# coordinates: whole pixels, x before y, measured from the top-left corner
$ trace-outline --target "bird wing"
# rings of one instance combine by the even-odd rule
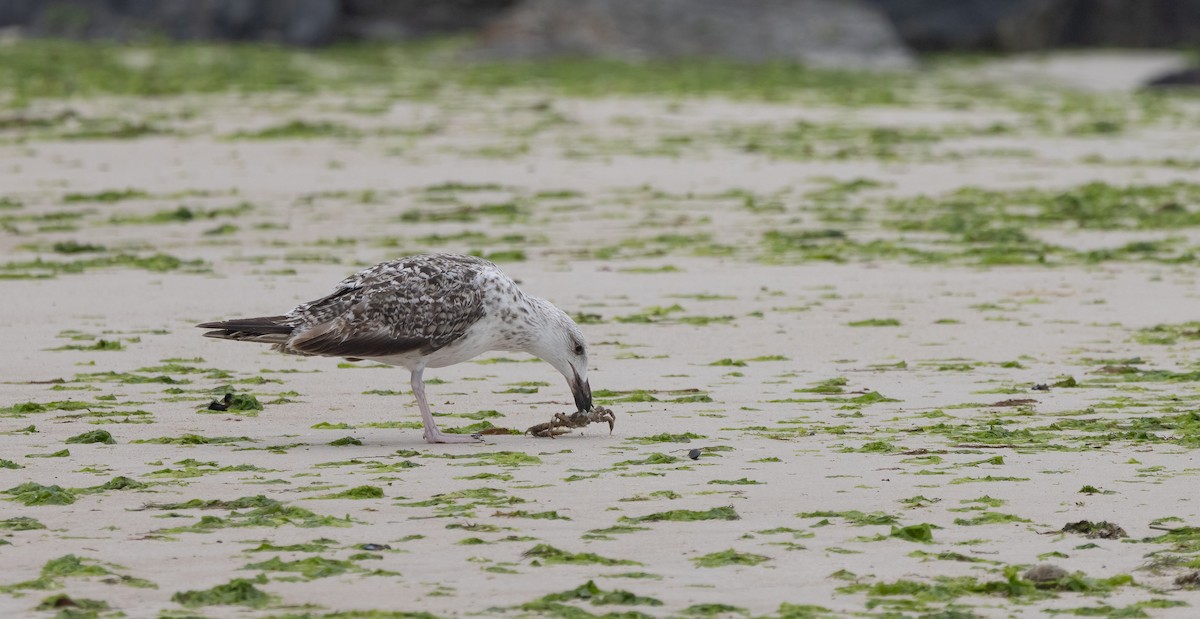
[[[365,358],[390,356],[416,351],[426,354],[441,348],[462,337],[473,324],[485,315],[482,291],[476,284],[481,265],[473,261],[445,260],[438,256],[420,256],[377,265],[344,280],[333,293],[321,299],[299,306],[287,316],[298,327],[284,347],[301,354]]]

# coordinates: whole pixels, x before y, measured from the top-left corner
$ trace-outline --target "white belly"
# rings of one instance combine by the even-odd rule
[[[419,365],[431,368],[446,367],[470,360],[485,352],[497,349],[492,332],[486,325],[476,323],[462,338],[447,346],[426,355],[418,351],[385,357],[375,357],[370,360],[385,364],[404,367],[410,370]]]

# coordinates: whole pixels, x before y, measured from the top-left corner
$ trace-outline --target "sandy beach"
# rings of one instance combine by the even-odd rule
[[[702,97],[568,97],[517,88],[492,97],[459,92],[420,102],[366,87],[361,92],[35,101],[24,114],[53,119],[60,113],[152,123],[160,131],[130,139],[68,139],[69,124],[0,131],[0,253],[0,342],[0,615],[41,617],[92,599],[97,617],[347,617],[468,616],[643,617],[1040,617],[1052,612],[1129,617],[1193,617],[1199,604],[1200,527],[1196,352],[1200,346],[1195,249],[1200,242],[1200,104],[1183,96],[1153,108],[1124,91],[1099,94],[1078,118],[1063,106],[952,105],[953,93],[893,106]],[[326,294],[341,277],[382,260],[425,251],[470,252],[494,259],[530,293],[548,298],[578,319],[589,340],[596,401],[616,411],[615,430],[595,425],[555,439],[493,434],[481,445],[425,445],[406,371],[362,362],[282,356],[263,347],[201,338],[196,322],[279,313]],[[525,429],[573,407],[569,389],[547,363],[501,353],[425,375],[441,427]],[[1062,576],[1040,583],[1026,571],[1043,563],[1063,568]],[[227,392],[247,410],[207,410]]]

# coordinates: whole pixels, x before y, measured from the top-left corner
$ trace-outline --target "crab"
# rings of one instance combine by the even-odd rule
[[[526,430],[525,434],[531,434],[535,437],[550,438],[560,435],[569,433],[572,428],[581,428],[593,423],[607,422],[611,433],[615,425],[615,417],[612,410],[605,407],[598,406],[586,411],[578,411],[569,415],[562,413],[556,413],[550,422],[535,425]]]

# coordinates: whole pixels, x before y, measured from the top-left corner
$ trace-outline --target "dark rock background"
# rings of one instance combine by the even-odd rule
[[[302,46],[318,46],[344,40],[408,40],[439,34],[475,30],[514,4],[517,0],[0,0],[0,28],[15,28],[25,35],[90,39],[136,40],[160,35],[177,40],[269,41]]]
[[[753,62],[791,60],[826,67],[902,68],[912,65],[912,57],[885,16],[869,5],[857,0],[544,0],[526,0],[487,25],[482,32],[482,44],[476,52],[491,57],[523,58],[561,56],[598,56],[639,59],[646,58],[717,57]]]
[[[866,0],[888,15],[907,44],[920,51],[951,50],[1024,51],[1065,47],[1127,47],[1150,48],[1200,46],[1200,0]]]
[[[0,0],[0,28],[14,29],[23,35],[128,40],[159,36],[180,40],[263,40],[310,47],[345,40],[407,40],[445,33],[489,32],[489,47],[507,55],[611,52],[610,42],[635,55],[726,54],[752,60],[782,56],[823,46],[853,54],[895,54],[891,41],[896,38],[917,51],[946,50],[1022,51],[1064,47],[1200,47],[1200,0],[725,0],[469,0]],[[590,16],[593,32],[568,17],[585,12]],[[696,24],[723,24],[718,30],[705,31]],[[736,21],[722,23],[721,10]],[[558,15],[538,23],[535,16]],[[602,22],[608,33],[593,31]],[[895,32],[873,36],[882,29]],[[758,10],[758,18],[744,17]],[[730,42],[748,35],[746,42]]]

